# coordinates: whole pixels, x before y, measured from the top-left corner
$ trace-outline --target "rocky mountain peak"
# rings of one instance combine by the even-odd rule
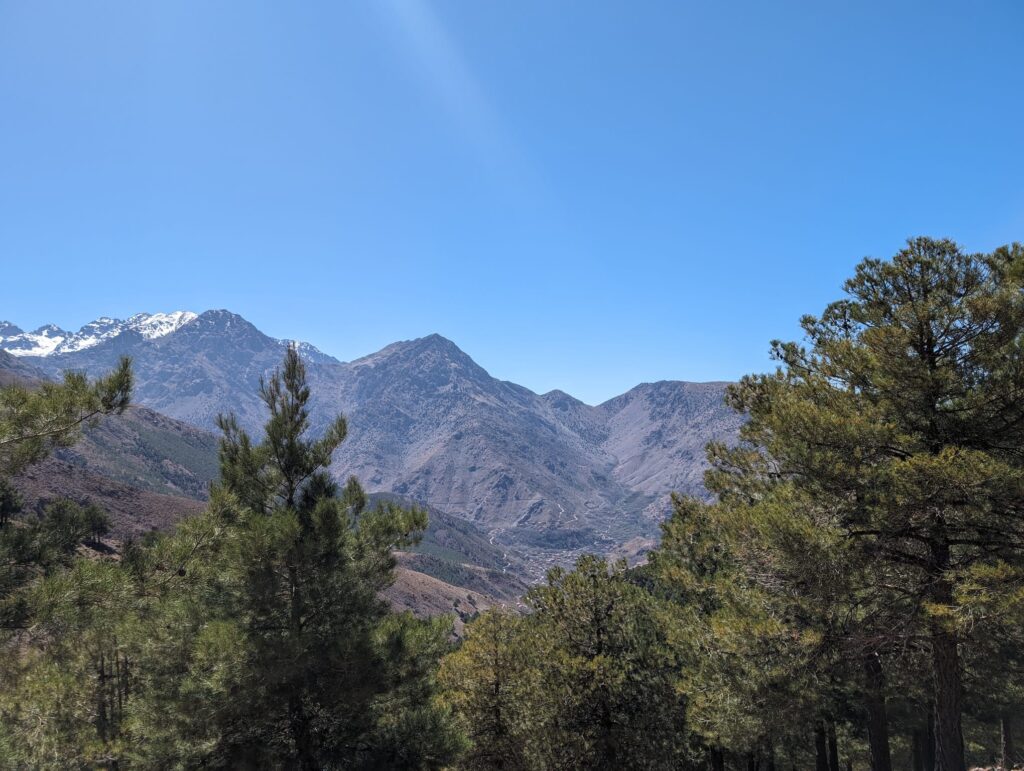
[[[586,406],[584,402],[559,389],[554,389],[542,395],[541,398],[551,406],[558,410],[562,410],[575,409]]]
[[[224,309],[206,311],[200,314],[190,323],[182,327],[177,334],[173,336],[175,343],[180,346],[194,346],[199,339],[203,339],[214,345],[235,345],[244,344],[248,346],[281,348],[284,343],[266,335],[253,324],[240,315]]]
[[[724,384],[648,383],[595,408],[558,389],[541,396],[524,387],[494,378],[449,338],[433,334],[396,343],[347,364],[300,344],[312,385],[311,428],[314,434],[341,412],[349,419],[350,435],[333,459],[339,479],[355,473],[373,491],[399,493],[484,526],[490,540],[539,555],[535,565],[565,564],[582,550],[598,551],[640,536],[654,539],[671,490],[700,495],[706,441],[733,438],[740,421],[721,401]],[[110,370],[122,353],[134,357],[137,403],[203,428],[212,428],[217,414],[233,411],[244,428],[259,435],[267,413],[258,393],[260,379],[279,365],[288,342],[267,336],[240,315],[219,308],[191,317],[185,313],[133,317],[124,323],[111,318],[98,318],[73,338],[97,341],[78,350],[66,345],[57,355],[39,355],[42,341],[56,347],[60,330],[42,330],[22,342],[38,353],[21,355],[20,364],[36,366],[51,377],[70,367],[94,376]],[[0,338],[0,351],[19,341],[15,335]]]
[[[352,362],[353,367],[371,367],[390,366],[415,371],[426,371],[440,369],[459,369],[477,376],[487,376],[486,372],[452,341],[436,333],[421,338],[393,343],[375,353]]]
[[[195,326],[225,330],[229,330],[235,328],[255,328],[253,325],[241,316],[226,309],[212,309],[199,314],[195,321]]]

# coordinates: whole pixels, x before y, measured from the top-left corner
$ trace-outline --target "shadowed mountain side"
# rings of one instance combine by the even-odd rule
[[[82,440],[72,447],[58,450],[55,457],[114,480],[147,491],[204,500],[208,495],[209,485],[218,475],[217,447],[219,442],[213,434],[146,408],[131,407],[121,415],[103,418],[98,425],[85,430]]]
[[[528,587],[523,578],[529,571],[521,557],[491,543],[489,538],[470,522],[428,506],[428,526],[420,543],[400,556],[400,565],[424,573],[456,586],[466,588],[505,601],[514,601],[523,595]],[[376,493],[369,496],[371,505],[380,500],[390,500],[402,505],[413,505],[412,501],[397,495]]]
[[[23,498],[26,509],[39,511],[49,502],[65,497],[81,504],[95,504],[110,514],[112,523],[112,536],[118,539],[136,538],[152,530],[166,530],[185,517],[202,511],[204,502],[180,496],[160,494],[134,487],[57,458],[51,458],[32,466],[12,480]]]
[[[46,373],[41,369],[3,350],[0,350],[0,386],[9,385],[29,385],[47,377]]]

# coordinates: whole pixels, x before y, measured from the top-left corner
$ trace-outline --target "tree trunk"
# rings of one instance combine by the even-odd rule
[[[835,720],[829,719],[827,723],[827,734],[829,762],[829,771],[840,771],[840,762],[838,752],[838,745],[836,731]]]
[[[612,711],[607,698],[602,697],[600,703],[599,725],[600,729],[599,750],[603,767],[613,769],[619,767],[616,738],[614,732],[614,722],[612,716]]]
[[[864,660],[866,683],[865,704],[868,715],[868,734],[871,758],[871,771],[892,771],[892,766],[889,739],[889,733],[884,685],[884,674],[877,654],[869,653]]]
[[[935,771],[935,738],[934,715],[934,702],[929,703],[927,730],[926,739],[924,747],[924,763],[925,771]]]
[[[956,635],[937,626],[932,631],[933,670],[935,698],[935,771],[966,771],[961,721],[962,705],[962,689],[960,663]]]
[[[711,771],[725,771],[724,755],[721,749],[717,747],[712,747],[709,752],[710,758]]]
[[[913,771],[925,771],[925,750],[926,734],[918,728],[913,730],[911,738],[912,760],[912,765]]]
[[[310,723],[310,716],[304,703],[303,694],[306,676],[303,672],[291,686],[288,708],[289,714],[289,727],[296,754],[296,767],[302,771],[315,771],[318,767]],[[288,570],[291,600],[290,629],[293,642],[297,641],[302,634],[304,619],[304,598],[298,571],[295,565],[289,565]]]
[[[316,760],[312,737],[310,732],[309,717],[302,702],[301,694],[294,693],[289,701],[289,719],[291,736],[295,746],[296,762],[295,768],[305,771],[316,771],[319,767]]]
[[[816,760],[815,771],[829,771],[829,765],[826,740],[826,734],[824,722],[819,720],[816,724],[815,731],[815,742]]]
[[[956,634],[943,626],[940,619],[934,619],[931,628],[932,666],[935,725],[935,771],[966,771],[961,720],[962,710],[962,675]],[[936,522],[936,533],[930,545],[930,568],[934,576],[929,593],[929,598],[936,606],[953,607],[953,588],[946,575],[951,563],[950,547],[945,537],[943,520],[939,517]]]
[[[1008,713],[1004,713],[1001,717],[1000,721],[1001,737],[1001,767],[1005,769],[1011,769],[1016,759],[1012,733],[1012,716]]]

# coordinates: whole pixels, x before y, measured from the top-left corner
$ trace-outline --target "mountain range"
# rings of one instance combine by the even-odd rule
[[[733,440],[742,419],[723,404],[724,383],[659,382],[642,384],[602,404],[590,406],[559,390],[539,395],[522,386],[494,378],[451,341],[437,334],[392,344],[377,352],[350,362],[341,362],[309,344],[271,338],[236,313],[217,309],[203,313],[138,314],[125,321],[102,318],[73,333],[48,325],[28,334],[9,322],[0,322],[0,348],[17,357],[17,364],[53,376],[68,368],[95,376],[112,368],[121,355],[132,355],[137,382],[135,400],[139,405],[201,429],[212,430],[218,413],[234,412],[243,426],[258,435],[266,413],[258,395],[259,380],[280,363],[287,345],[296,345],[307,365],[312,393],[312,430],[319,431],[339,412],[347,416],[350,436],[335,456],[334,470],[340,478],[355,473],[370,491],[397,494],[475,523],[492,543],[522,557],[533,576],[586,550],[634,554],[652,544],[672,490],[703,496],[704,445],[711,440]]]
[[[26,512],[40,512],[52,501],[63,499],[100,506],[111,516],[112,532],[99,551],[117,553],[126,540],[142,538],[154,530],[167,530],[184,517],[201,511],[218,468],[216,435],[136,405],[120,415],[106,417],[86,428],[81,438],[71,447],[58,449],[52,456],[26,469],[12,480],[20,493]],[[474,614],[496,603],[514,604],[526,589],[524,564],[489,541],[488,535],[469,522],[428,507],[429,523],[419,544],[399,554],[395,584],[383,594],[397,609],[408,609],[422,616],[454,612],[456,631]],[[15,384],[31,388],[48,378],[44,372],[0,349],[0,386]],[[389,497],[406,506],[413,502],[388,494],[373,494],[370,499]]]

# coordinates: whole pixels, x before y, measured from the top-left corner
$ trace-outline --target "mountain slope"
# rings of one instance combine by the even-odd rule
[[[210,483],[218,473],[216,435],[143,407],[132,407],[120,416],[109,416],[85,430],[81,439],[72,447],[60,449],[48,460],[30,468],[14,480],[30,508],[39,509],[49,501],[64,497],[83,503],[96,503],[111,513],[116,538],[134,537],[153,529],[166,529],[182,518],[201,509]],[[487,541],[487,536],[469,523],[431,508],[428,528],[418,548],[402,556],[403,566],[493,598],[510,599],[517,597],[526,589],[519,577],[521,564]],[[47,376],[24,359],[0,351],[0,384],[15,383],[30,386]]]
[[[694,383],[662,381],[642,384],[622,395],[602,404],[599,409],[606,414],[607,437],[601,446],[617,460],[611,475],[632,490],[654,497],[670,490],[700,495],[704,492],[702,476],[705,465],[705,447],[708,442],[734,440],[743,421],[743,417],[724,406],[724,394],[727,382]]]
[[[48,377],[43,370],[17,357],[5,350],[0,349],[0,386],[7,385],[28,385]]]
[[[102,418],[98,425],[85,431],[82,439],[72,447],[58,450],[55,457],[68,463],[145,491],[204,500],[210,483],[218,474],[217,439],[213,434],[186,423],[172,419],[144,407],[131,407],[119,416]]]
[[[85,467],[54,457],[28,468],[12,480],[21,497],[27,510],[41,511],[47,503],[64,498],[83,504],[96,504],[110,515],[113,535],[119,539],[136,538],[151,530],[166,530],[185,517],[196,513],[204,507],[202,501],[181,496],[156,493],[119,482]]]
[[[540,396],[521,386],[493,378],[450,340],[435,335],[390,345],[378,352],[345,364],[303,345],[312,391],[312,430],[319,431],[339,412],[348,417],[350,436],[334,459],[337,476],[357,475],[369,490],[396,493],[477,523],[493,542],[522,550],[535,576],[552,564],[567,562],[584,550],[607,552],[628,543],[650,543],[668,506],[668,492],[675,490],[702,496],[703,447],[708,440],[732,440],[741,420],[722,401],[725,384],[667,381],[642,385],[599,406],[589,406],[558,390]],[[120,355],[132,355],[137,378],[136,400],[147,407],[204,429],[213,428],[217,414],[232,411],[246,429],[258,430],[265,414],[258,393],[260,379],[280,363],[287,343],[265,335],[245,319],[227,311],[208,311],[157,337],[127,327],[84,348],[19,357],[18,362],[55,375],[65,368],[83,369],[94,376],[112,368]]]

